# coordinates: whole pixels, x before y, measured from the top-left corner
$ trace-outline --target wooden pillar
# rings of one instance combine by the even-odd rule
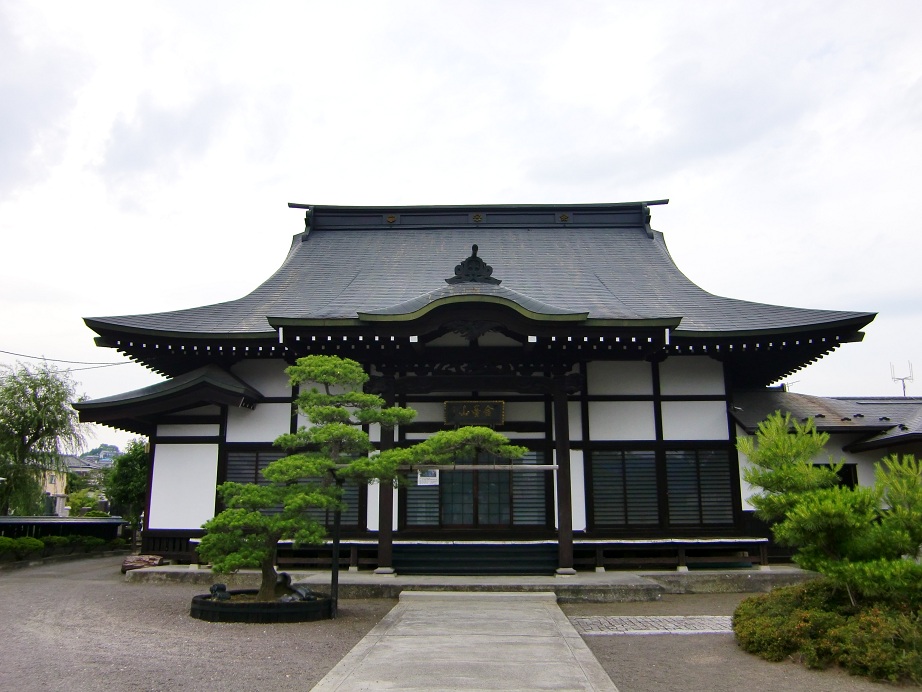
[[[393,574],[393,523],[394,495],[392,483],[381,481],[378,485],[379,491],[379,518],[377,567],[375,571],[376,574]],[[380,447],[382,451],[393,448],[395,444],[395,432],[393,428],[387,428],[381,427]],[[389,379],[384,396],[386,406],[393,406],[395,399],[393,381]]]
[[[563,576],[576,574],[574,568],[571,488],[568,405],[563,373],[555,373],[555,381],[553,389],[554,434],[555,440],[557,490],[558,530],[558,565],[557,574]]]

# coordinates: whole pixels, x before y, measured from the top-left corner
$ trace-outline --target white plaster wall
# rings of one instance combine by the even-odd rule
[[[198,529],[206,521],[214,516],[215,496],[218,459],[218,444],[161,444],[155,446],[149,519],[149,528],[154,529]]]
[[[579,402],[568,402],[568,416],[569,438],[572,440],[582,440],[582,430],[581,421],[582,417],[581,412],[581,407]]]
[[[722,364],[706,356],[673,356],[659,364],[661,393],[665,395],[724,395],[725,387]]]
[[[367,519],[367,529],[370,531],[379,531],[379,500],[380,484],[375,483],[366,485]]]
[[[589,419],[590,437],[593,441],[610,440],[655,440],[656,434],[653,403],[641,401],[637,402],[604,402],[590,401],[589,406]]]
[[[663,432],[665,440],[728,440],[728,420],[726,403],[722,401],[697,401],[691,402],[670,401],[662,403]]]
[[[574,531],[585,531],[587,524],[584,457],[582,450],[570,450],[572,521]]]
[[[738,453],[739,462],[740,488],[743,511],[755,509],[749,501],[749,499],[755,492],[754,488],[744,480],[743,475],[744,470],[752,465],[747,456],[741,452]],[[736,429],[737,438],[746,436],[746,434],[738,425]]]
[[[571,504],[571,519],[574,530],[585,530],[586,524],[585,490],[584,481],[584,467],[582,451],[570,450],[569,457],[571,465],[571,480],[570,484]],[[558,474],[555,470],[552,474],[553,496],[554,500],[552,506],[553,519],[555,528],[559,528],[559,518],[558,514],[559,498]],[[557,464],[556,450],[552,457]]]
[[[632,361],[620,362],[596,361],[587,364],[587,389],[589,395],[649,395],[653,394],[651,365],[646,362],[636,362]]]
[[[217,424],[161,424],[157,426],[157,435],[162,437],[173,436],[219,436],[221,427]]]
[[[264,403],[257,405],[255,409],[235,408],[228,409],[227,442],[272,442],[280,435],[290,432],[291,405],[283,403]]]
[[[230,368],[231,372],[267,397],[291,397],[292,388],[284,371],[288,364],[282,359],[253,359],[239,362]]]

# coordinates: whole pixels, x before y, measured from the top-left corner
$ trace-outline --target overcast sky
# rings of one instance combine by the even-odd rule
[[[170,310],[238,298],[277,269],[304,217],[286,203],[349,204],[601,203],[670,198],[669,206],[653,208],[653,221],[685,275],[714,294],[790,306],[879,312],[863,343],[847,345],[789,379],[793,391],[823,395],[899,395],[890,374],[907,375],[910,361],[921,371],[907,393],[922,395],[922,233],[922,1],[557,2],[488,0],[395,2],[26,2],[0,0],[0,317],[0,351],[74,361],[122,362],[116,351],[97,348],[82,318]],[[151,384],[160,378],[134,364],[73,372],[81,391],[93,399]],[[100,427],[95,441],[123,444],[131,435]],[[0,352],[0,363],[36,362]]]

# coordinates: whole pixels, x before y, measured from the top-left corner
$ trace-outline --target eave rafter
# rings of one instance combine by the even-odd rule
[[[636,359],[659,360],[675,356],[708,356],[729,365],[737,383],[762,386],[781,380],[846,343],[861,340],[860,324],[819,325],[811,330],[696,334],[676,329],[678,319],[628,321],[602,324],[588,319],[580,322],[535,319],[495,302],[453,305],[425,312],[413,320],[345,320],[315,321],[279,320],[277,332],[254,335],[224,335],[193,338],[185,334],[107,333],[97,339],[98,344],[115,348],[134,361],[166,376],[175,376],[210,362],[228,366],[243,359],[276,358],[292,362],[300,356],[315,353],[338,355],[368,363],[427,362],[443,358],[451,351],[429,345],[434,339],[449,332],[465,335],[475,347],[479,335],[492,330],[520,343],[522,350],[516,357],[543,364],[594,360]],[[465,350],[451,357],[453,361],[477,356]],[[491,353],[512,355],[508,348],[494,348]]]

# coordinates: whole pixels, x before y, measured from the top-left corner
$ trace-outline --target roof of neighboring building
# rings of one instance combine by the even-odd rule
[[[648,203],[625,204],[431,207],[335,207],[306,205],[308,229],[294,237],[287,259],[268,280],[241,299],[183,310],[128,316],[87,318],[86,323],[99,333],[241,337],[266,336],[282,323],[347,323],[364,320],[408,319],[446,301],[475,300],[505,304],[533,319],[580,320],[596,324],[673,326],[677,336],[713,336],[804,331],[813,328],[840,328],[855,332],[873,319],[874,313],[791,308],[714,296],[691,282],[673,262],[661,233],[650,229]],[[458,265],[471,254],[472,245],[479,245],[481,259],[492,267],[492,278],[502,283],[447,283]]]
[[[88,472],[105,468],[106,466],[96,461],[73,455],[61,455],[60,460],[66,467],[68,471],[75,472]]]
[[[747,433],[754,433],[760,422],[776,411],[790,413],[793,418],[800,421],[813,420],[818,430],[831,433],[866,433],[865,437],[849,445],[849,451],[862,451],[882,449],[902,445],[922,439],[922,398],[912,397],[820,397],[784,391],[781,387],[761,390],[734,392],[731,401],[731,415]]]

